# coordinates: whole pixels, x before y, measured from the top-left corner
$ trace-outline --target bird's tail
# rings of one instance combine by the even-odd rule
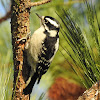
[[[25,95],[30,94],[31,94],[33,87],[38,77],[38,73],[37,72],[35,73],[34,74],[31,79],[31,80],[27,86],[23,91],[23,92]]]

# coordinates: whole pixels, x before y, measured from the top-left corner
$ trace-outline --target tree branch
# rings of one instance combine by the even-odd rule
[[[53,0],[44,0],[42,1],[34,2],[30,2],[27,6],[26,4],[26,8],[33,7],[33,6],[37,6],[51,2]],[[1,18],[0,19],[0,23],[2,23],[2,22],[7,20],[7,19],[11,18],[11,9],[10,11],[6,13],[6,15]]]
[[[1,23],[11,17],[11,9],[10,11],[6,13],[6,15],[1,18],[0,19],[0,23]]]
[[[30,7],[37,6],[51,2],[53,0],[43,0],[41,1],[35,2],[31,2],[25,7],[29,8]]]
[[[85,91],[82,96],[81,96],[76,100],[100,100],[100,80],[94,84],[93,85],[90,89]]]

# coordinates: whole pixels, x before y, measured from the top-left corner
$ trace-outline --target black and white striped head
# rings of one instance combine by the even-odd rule
[[[50,33],[54,33],[52,32],[56,33],[54,32],[58,33],[60,28],[60,24],[59,23],[55,18],[48,16],[41,16],[37,14],[36,14],[41,20],[43,27],[44,25],[45,30],[49,32]]]

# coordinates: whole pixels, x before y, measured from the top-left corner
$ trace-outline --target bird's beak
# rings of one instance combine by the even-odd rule
[[[40,16],[40,15],[36,13],[36,14],[42,21],[42,16]]]
[[[43,20],[44,16],[40,16],[40,15],[36,13],[36,15],[40,18],[42,26],[43,25],[44,27]]]

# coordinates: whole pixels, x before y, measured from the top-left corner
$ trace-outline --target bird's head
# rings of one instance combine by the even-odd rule
[[[55,31],[57,34],[59,32],[60,26],[59,22],[54,18],[49,16],[41,16],[36,13],[36,14],[41,20],[41,22],[44,28],[47,32],[52,33]]]

